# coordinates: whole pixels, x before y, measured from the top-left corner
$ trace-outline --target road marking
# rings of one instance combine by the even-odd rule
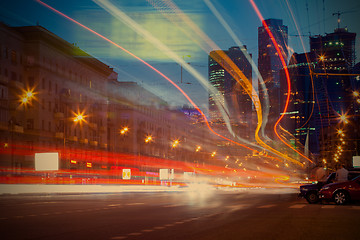
[[[23,218],[25,216],[14,216],[14,218]]]
[[[268,204],[270,205],[265,205],[257,207],[258,208],[270,208],[276,206],[275,204]]]
[[[173,224],[167,224],[163,226],[167,227],[171,227],[175,225]]]
[[[240,209],[244,208],[248,205],[241,204],[237,205],[227,206],[225,207],[231,211],[236,211]]]
[[[107,206],[111,207],[114,207],[121,206],[121,204],[111,204]]]
[[[179,222],[175,222],[175,224],[183,224],[185,222],[181,221],[177,221]]]
[[[352,206],[353,209],[360,210],[360,206]]]
[[[38,215],[30,214],[32,215],[26,215],[29,217],[34,217]]]
[[[288,208],[292,208],[297,209],[305,207],[307,205],[301,204],[295,204],[297,205],[293,205]]]
[[[331,209],[335,208],[335,205],[323,205],[325,206],[321,206],[321,208],[326,209]]]
[[[31,202],[27,203],[23,203],[23,205],[29,205],[44,204],[51,204],[64,203],[62,202]]]
[[[142,232],[153,232],[155,230],[151,229],[146,229],[142,230]]]
[[[139,232],[134,232],[136,233],[132,233],[126,234],[129,236],[138,236],[143,234]]]
[[[62,212],[56,212],[53,214],[62,214]]]
[[[0,218],[0,220],[5,220],[9,218],[7,218]]]
[[[173,205],[168,205],[162,206],[166,208],[177,207],[183,206],[184,205],[176,204],[171,204]]]
[[[117,236],[115,237],[110,238],[112,239],[125,239],[128,237],[126,236]]]
[[[128,203],[130,204],[125,204],[128,206],[142,205],[145,203]]]
[[[154,227],[153,229],[159,230],[164,229],[166,228],[162,226],[158,226],[160,227]]]
[[[48,213],[44,213],[40,215],[46,216],[50,214]]]

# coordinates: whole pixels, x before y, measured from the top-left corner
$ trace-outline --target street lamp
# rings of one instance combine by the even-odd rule
[[[340,120],[346,124],[350,123],[349,122],[347,119],[347,118],[346,114],[342,114],[341,116],[340,114]]]
[[[172,144],[173,149],[174,148],[177,147],[178,143],[179,145],[179,140],[174,140]]]
[[[120,130],[120,134],[124,135],[127,131],[128,133],[129,128],[128,130],[128,127],[125,127]]]
[[[152,140],[152,136],[147,136],[145,139],[145,143],[151,142]]]

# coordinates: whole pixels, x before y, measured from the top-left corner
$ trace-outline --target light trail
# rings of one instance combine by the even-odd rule
[[[258,118],[258,124],[255,133],[255,138],[258,143],[263,147],[269,151],[276,154],[289,160],[287,156],[272,148],[264,142],[261,139],[258,135],[261,127],[265,127],[267,120],[262,124],[262,111],[260,103],[258,96],[254,94],[252,100],[256,109]],[[219,21],[224,27],[230,35],[239,46],[243,45],[239,39],[237,38],[235,34],[230,27],[222,17],[221,15],[210,1],[211,0],[204,0],[204,1]],[[265,98],[265,116],[266,120],[269,112],[269,108],[268,107],[269,103],[267,90],[264,82],[260,73],[259,72],[257,67],[250,56],[248,55],[246,51],[242,51],[251,65],[255,71],[259,79],[262,84],[259,86],[263,87]],[[237,78],[233,76],[241,85],[241,79],[239,82]],[[230,74],[231,70],[227,69]],[[294,160],[290,159],[293,163]],[[235,67],[232,65],[232,69]]]
[[[231,60],[228,56],[219,49],[217,52],[222,56],[216,60],[221,66],[229,72],[240,85],[244,88],[251,98],[255,105],[260,106],[259,101],[254,100],[254,96],[252,94],[254,90],[248,91],[249,85],[252,89],[252,84],[248,80]],[[202,30],[198,28],[196,24],[195,24],[170,0],[164,0],[167,4],[168,8],[176,14],[186,23],[193,29],[194,33],[199,35],[208,45],[209,50],[218,49],[220,48],[208,38],[206,34],[202,32]],[[261,140],[258,136],[259,128],[259,124],[255,136],[257,142],[265,149],[301,166],[303,166],[303,164],[292,158],[269,146]],[[259,120],[261,118],[261,111],[257,111]],[[161,9],[164,9],[164,6],[161,6]]]
[[[13,145],[7,149],[3,148],[0,149],[0,155],[9,155],[13,152],[18,156],[26,156],[33,155],[37,152],[60,152],[60,157],[67,159],[71,159],[75,165],[82,163],[91,163],[93,166],[87,169],[91,172],[85,172],[90,175],[99,174],[102,176],[113,176],[115,172],[123,169],[131,169],[136,172],[136,176],[145,176],[148,171],[144,172],[139,170],[140,166],[152,169],[156,168],[157,169],[166,168],[175,169],[177,173],[185,171],[192,172],[196,172],[197,174],[215,177],[222,176],[236,178],[238,172],[241,172],[241,176],[246,178],[256,176],[262,180],[272,180],[278,178],[282,179],[287,177],[289,177],[278,171],[270,172],[264,172],[242,169],[226,168],[216,165],[204,164],[199,167],[197,167],[195,163],[188,163],[180,161],[170,160],[159,158],[143,156],[141,160],[137,159],[136,155],[121,153],[111,153],[101,150],[94,151],[88,150],[84,151],[83,149],[73,149],[71,153],[65,152],[55,147],[46,147],[35,145],[30,147],[24,143]],[[94,169],[95,163],[98,166],[105,165],[106,169]],[[83,171],[75,172],[78,170],[65,170],[65,172],[72,172],[80,175]],[[28,172],[37,172],[33,169],[29,169]],[[60,170],[56,172],[64,172],[64,170]],[[109,170],[108,167],[112,167]]]
[[[308,55],[306,51],[305,45],[303,41],[302,35],[293,12],[288,0],[286,0],[286,3],[289,10],[294,23],[300,39],[303,50],[305,54],[306,60],[308,64],[309,71],[311,74],[310,60]],[[313,114],[315,107],[315,101],[312,105],[312,109],[310,114],[308,118],[305,122],[300,128],[303,128],[310,120]],[[312,93],[313,101],[315,98],[315,90],[314,85],[313,76],[310,74],[312,89]]]
[[[93,33],[98,36],[117,47],[121,49],[127,53],[140,61],[152,69],[167,80],[179,90],[189,101],[194,107],[203,117],[205,121],[207,126],[212,133],[226,140],[235,144],[243,147],[255,152],[256,152],[260,153],[256,150],[250,148],[230,139],[223,136],[214,131],[209,124],[205,115],[204,114],[196,105],[186,94],[183,90],[167,77],[162,73],[143,60],[133,54],[112,41],[91,29],[71,18],[39,0],[36,0],[40,3],[46,7],[63,16],[73,22]],[[270,157],[268,158],[275,159],[271,157]]]
[[[216,61],[233,76],[236,81],[241,85],[250,97],[254,103],[260,111],[257,111],[260,122],[262,118],[261,114],[261,107],[257,95],[252,95],[255,91],[252,86],[252,85],[242,72],[222,50],[217,50],[218,55],[222,56],[218,57]],[[194,32],[194,34],[198,34],[204,41],[208,46],[205,47],[210,51],[216,49],[220,49],[197,25],[192,22],[192,20],[187,17],[187,15],[182,12],[171,0],[165,0],[168,8],[180,17],[183,22],[187,23]],[[287,156],[276,150],[271,148],[266,144],[257,136],[257,141],[261,143],[263,148],[268,150],[271,149],[273,153],[274,153],[284,158],[294,162],[298,162],[297,161]],[[260,128],[258,124],[257,134]],[[164,6],[161,6],[161,9],[164,9]],[[275,160],[280,161],[279,158]],[[172,18],[167,18],[170,19],[172,22]],[[301,165],[301,163],[296,163]],[[176,24],[176,22],[173,23]]]
[[[259,18],[262,22],[272,42],[275,47],[278,54],[281,62],[283,66],[287,81],[288,86],[287,89],[287,96],[285,104],[284,109],[280,117],[277,121],[274,126],[274,131],[278,138],[287,146],[292,149],[306,159],[312,163],[313,163],[313,161],[303,154],[295,149],[289,144],[281,138],[277,131],[277,127],[280,122],[285,115],[286,112],[289,104],[290,99],[291,87],[291,83],[289,74],[287,66],[285,60],[277,43],[272,33],[264,19],[256,4],[255,5],[254,0],[250,0],[250,2],[253,7]],[[302,163],[299,164],[303,165]]]
[[[214,100],[224,119],[231,134],[234,135],[236,134],[231,130],[231,128],[229,121],[229,111],[224,103],[225,103],[224,98],[221,94],[218,94],[218,90],[210,84],[208,80],[206,79],[200,74],[191,66],[186,63],[183,58],[178,56],[169,48],[158,39],[139,25],[122,11],[108,1],[106,0],[94,0],[94,2],[111,14],[116,18],[125,23],[130,27],[136,32],[141,35],[147,40],[164,53],[169,57],[179,64],[197,79],[204,88],[209,91],[215,96]]]
[[[128,16],[122,11],[108,1],[106,0],[94,0],[94,2],[111,14],[116,18],[126,23],[128,27],[132,28],[134,31],[143,36],[146,40],[150,42],[165,54],[179,64],[196,78],[205,89],[209,91],[215,96],[217,96],[215,99],[217,105],[223,116],[228,118],[229,111],[225,105],[221,103],[225,103],[222,95],[218,94],[218,90],[209,83],[207,79],[206,79],[200,74],[191,66],[186,63],[184,59],[178,56],[169,48],[158,39],[149,32],[143,28]]]
[[[122,47],[118,44],[109,39],[93,30],[77,21],[56,9],[45,3],[40,0],[35,0],[39,3],[53,11],[58,14],[71,21],[87,30],[108,42],[117,47],[128,54],[141,62],[150,68],[168,81],[184,95],[185,97],[202,116],[204,119],[207,126],[212,133],[221,138],[237,145],[245,148],[252,151],[258,152],[260,151],[255,150],[221,135],[213,130],[210,125],[205,115],[202,111],[192,100],[180,87],[165,75],[161,72],[145,61],[129,51]]]

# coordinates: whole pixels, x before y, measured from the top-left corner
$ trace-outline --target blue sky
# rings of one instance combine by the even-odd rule
[[[80,48],[103,61],[115,69],[119,74],[119,81],[136,81],[173,104],[180,105],[187,102],[169,83],[151,70],[128,55],[96,36],[55,13],[33,0],[13,0],[0,2],[0,20],[12,26],[34,25],[38,23],[42,26],[71,43],[76,43]],[[337,18],[331,14],[338,11],[344,12],[341,16],[341,27],[347,26],[349,31],[357,33],[357,51],[360,51],[360,2],[353,0],[288,0],[295,17],[294,21],[291,16],[285,0],[269,0],[259,1],[255,0],[264,18],[277,18],[282,19],[289,29],[289,46],[296,52],[305,52],[302,48],[298,37],[293,35],[323,34],[332,32],[337,26]],[[128,50],[152,64],[175,82],[180,82],[180,66],[157,48],[125,24],[114,17],[94,2],[89,0],[43,0],[48,4],[112,40]],[[168,48],[179,56],[192,55],[184,59],[207,79],[207,52],[201,49],[193,40],[202,42],[199,37],[194,35],[192,40],[162,13],[169,13],[167,8],[155,9],[152,4],[163,5],[172,1],[138,0],[120,0],[112,1],[114,5],[142,27],[165,44]],[[245,44],[257,64],[257,28],[262,24],[248,0],[210,0],[230,26],[240,40]],[[236,45],[224,28],[216,19],[203,0],[179,0],[173,2],[214,42],[223,50]],[[190,74],[183,71],[183,82],[190,83],[180,85],[198,105],[204,108],[207,103],[207,92]],[[308,51],[308,38],[304,37],[305,46]],[[295,21],[298,25],[301,32],[296,32]],[[184,27],[183,22],[178,23]]]

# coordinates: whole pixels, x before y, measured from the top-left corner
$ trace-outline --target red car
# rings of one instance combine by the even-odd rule
[[[353,179],[354,180],[344,182],[340,182],[328,184],[322,187],[319,193],[319,196],[321,200],[333,201],[336,205],[341,205],[345,204],[351,200],[360,200],[360,176],[357,177]]]

